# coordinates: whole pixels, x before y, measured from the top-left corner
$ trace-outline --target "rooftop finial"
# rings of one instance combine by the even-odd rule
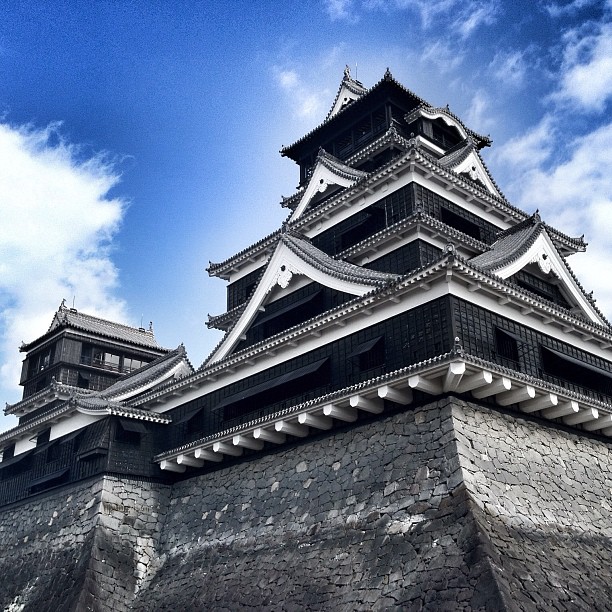
[[[350,67],[347,63],[345,66],[344,73],[344,80],[348,80],[351,78],[350,73]]]

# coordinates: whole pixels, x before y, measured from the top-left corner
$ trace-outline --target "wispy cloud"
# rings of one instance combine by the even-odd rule
[[[274,71],[276,82],[289,98],[293,109],[294,115],[301,119],[313,119],[317,118],[321,115],[323,107],[323,94],[327,93],[313,88],[309,88],[300,76],[297,71],[293,70],[283,69],[276,67]]]
[[[612,122],[567,143],[563,160],[551,161],[552,120],[546,117],[536,128],[520,140],[516,140],[505,147],[503,158],[516,171],[517,179],[512,187],[514,203],[528,211],[539,209],[545,221],[570,235],[584,232],[589,246],[587,255],[574,255],[569,262],[587,291],[597,288],[596,296],[601,309],[610,316],[612,312],[612,284],[601,282],[612,260],[612,244],[609,238],[609,229],[612,225],[612,174],[606,170],[612,166],[612,150],[609,145],[612,138]]]
[[[359,19],[355,9],[355,5],[353,0],[324,0],[325,10],[332,21],[345,21],[353,23]]]
[[[454,27],[460,33],[461,38],[466,39],[470,36],[480,27],[484,25],[491,25],[496,21],[499,10],[498,5],[494,2],[488,1],[486,2],[472,2],[465,5],[459,16],[454,22]]]
[[[483,90],[478,89],[474,93],[471,104],[465,115],[466,123],[470,128],[485,134],[494,125],[491,113],[491,105],[489,95]]]
[[[448,73],[453,71],[461,64],[465,56],[465,51],[459,51],[454,44],[439,39],[431,42],[425,46],[421,55],[421,62],[425,65],[434,65],[440,74]]]
[[[574,15],[583,9],[599,5],[601,5],[601,0],[574,0],[564,4],[560,4],[556,2],[550,2],[545,4],[544,7],[550,16],[555,18],[570,15]]]
[[[557,91],[552,94],[552,99],[563,104],[576,104],[580,110],[601,112],[612,95],[612,23],[595,24],[587,23],[581,27],[568,31],[563,38],[565,45],[560,75],[560,85]]]
[[[57,307],[62,298],[77,298],[77,306],[92,313],[122,319],[125,306],[111,295],[117,284],[117,271],[110,258],[111,242],[120,224],[126,203],[107,194],[117,184],[118,176],[111,163],[102,155],[84,156],[83,150],[65,141],[58,123],[39,130],[24,126],[16,127],[0,123],[0,219],[0,364],[0,376],[7,386],[14,386],[19,378],[20,356],[17,349],[21,341],[30,341],[45,331],[50,322],[50,315]]]
[[[496,53],[489,67],[495,79],[504,84],[516,88],[522,86],[526,78],[528,64],[525,56],[529,54],[529,50],[515,50],[506,52],[502,51]]]
[[[548,114],[533,128],[520,136],[510,140],[501,147],[492,152],[491,156],[498,165],[510,166],[516,170],[527,171],[536,168],[540,168],[550,158],[556,139],[556,135],[553,118]]]
[[[359,21],[361,11],[382,11],[389,13],[400,11],[411,11],[417,13],[420,17],[423,29],[428,29],[435,25],[439,28],[441,24],[451,29],[454,35],[459,34],[460,38],[466,39],[482,25],[490,25],[495,21],[499,12],[498,5],[498,0],[450,0],[363,0],[359,3],[354,0],[325,0],[324,5],[328,16],[334,21],[341,20],[355,23]]]

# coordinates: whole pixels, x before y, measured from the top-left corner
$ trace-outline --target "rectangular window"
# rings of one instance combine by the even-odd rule
[[[565,382],[600,393],[606,396],[612,396],[612,373],[598,366],[584,362],[563,352],[546,347],[541,347],[542,368],[545,373],[560,379],[560,382]]]
[[[98,367],[109,370],[119,371],[120,356],[112,353],[106,352],[100,349],[94,349],[93,353],[92,364],[93,366]]]
[[[37,447],[47,443],[50,439],[50,429],[47,429],[42,432],[36,437],[36,445]]]
[[[146,362],[139,359],[133,358],[124,358],[123,363],[122,372],[129,373],[133,371],[141,368]]]
[[[4,448],[2,455],[2,461],[5,461],[14,457],[15,449],[15,444],[13,444],[9,446]]]
[[[444,207],[440,207],[440,212],[441,220],[446,224],[470,236],[479,240],[481,239],[481,235],[480,228],[475,223]]]
[[[518,347],[518,343],[515,336],[499,328],[495,328],[495,342],[496,352],[498,356],[518,363],[519,359]]]

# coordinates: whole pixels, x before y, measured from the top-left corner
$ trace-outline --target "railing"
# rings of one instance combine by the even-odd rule
[[[80,360],[80,364],[99,368],[112,371],[118,372],[120,371],[120,367],[118,363],[103,360],[92,358],[88,356],[81,356]]]

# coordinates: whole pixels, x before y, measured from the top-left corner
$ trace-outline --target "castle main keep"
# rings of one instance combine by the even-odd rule
[[[280,152],[299,166],[299,189],[280,203],[288,214],[281,228],[207,271],[227,283],[227,309],[207,322],[225,334],[203,365],[194,369],[182,345],[173,350],[159,347],[151,330],[126,327],[60,305],[46,334],[24,346],[23,399],[5,410],[19,417],[18,426],[0,434],[0,568],[0,605],[6,610],[158,610],[316,609],[543,610],[609,609],[612,579],[612,328],[567,264],[587,244],[548,225],[536,211],[520,211],[506,199],[479,155],[490,139],[473,131],[447,108],[435,108],[396,81],[389,71],[369,89],[346,71],[327,116],[317,128]]]

